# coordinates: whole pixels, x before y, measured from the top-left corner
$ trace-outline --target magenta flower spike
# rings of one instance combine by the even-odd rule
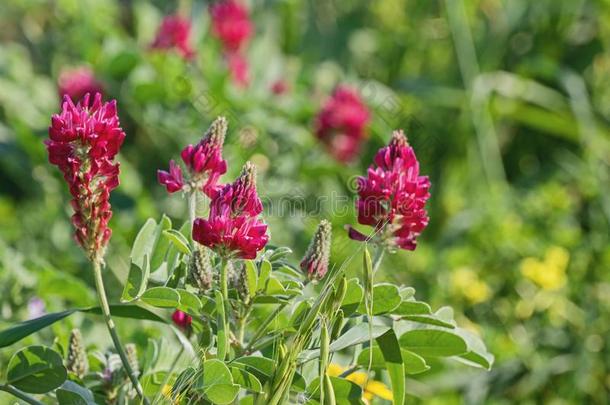
[[[114,158],[122,145],[125,135],[120,126],[115,100],[103,104],[101,94],[97,93],[92,100],[88,93],[76,104],[66,95],[63,102],[61,114],[52,115],[52,123],[49,129],[49,139],[45,141],[49,156],[49,162],[59,168],[68,184],[72,198],[71,204],[74,210],[72,222],[76,230],[75,239],[83,248],[90,259],[101,258],[111,235],[108,223],[112,215],[109,199],[110,192],[119,185],[119,164],[114,162]]]
[[[400,249],[412,250],[416,249],[416,239],[428,224],[429,220],[425,205],[429,197],[430,182],[427,176],[419,176],[419,164],[414,151],[409,145],[403,131],[395,131],[389,145],[380,149],[374,159],[374,164],[369,167],[366,177],[359,177],[358,182],[358,198],[356,203],[359,224],[371,226],[376,230],[376,236],[371,240],[382,243],[391,250]],[[366,236],[350,226],[348,232],[351,239],[363,241],[367,240]]]
[[[259,219],[259,215],[262,211],[263,207],[256,190],[255,182],[256,175],[254,166],[249,161],[244,167],[241,174],[234,183],[225,185],[211,201],[209,218],[197,218],[194,223],[192,236],[194,240],[211,249],[224,258],[254,259],[259,251],[264,248],[269,239],[267,232],[267,225]]]

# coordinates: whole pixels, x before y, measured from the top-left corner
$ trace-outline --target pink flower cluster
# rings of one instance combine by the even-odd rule
[[[389,145],[380,149],[374,159],[374,164],[369,167],[366,177],[360,177],[358,183],[358,198],[357,202],[358,220],[360,224],[372,226],[379,234],[374,238],[383,243],[391,249],[399,248],[413,251],[416,247],[416,238],[424,229],[427,225],[429,220],[425,207],[426,202],[430,196],[429,192],[430,184],[428,177],[419,175],[419,164],[413,149],[409,145],[403,131],[395,131]],[[361,241],[365,240],[366,236],[350,227],[349,232],[350,238]]]
[[[194,240],[207,247],[224,257],[237,257],[243,259],[254,259],[259,251],[267,244],[269,238],[267,234],[267,225],[259,219],[263,207],[256,190],[256,175],[254,167],[249,161],[244,167],[240,176],[231,184],[225,185],[210,202],[210,211],[208,219],[198,218],[194,222],[192,235]]]
[[[361,143],[366,137],[366,126],[371,118],[366,106],[356,91],[346,86],[338,86],[320,111],[315,122],[315,134],[326,146],[331,155],[340,162],[348,162],[353,160],[359,152]]]
[[[249,83],[249,75],[248,62],[244,54],[244,49],[253,31],[253,25],[247,8],[237,0],[222,0],[212,4],[209,9],[212,21],[212,34],[221,41],[229,70],[234,83],[241,87],[246,87]]]
[[[191,46],[190,42],[191,22],[187,19],[179,15],[171,15],[164,18],[159,28],[156,36],[150,48],[162,50],[176,49],[183,58],[188,60],[193,58],[195,56],[195,52]]]
[[[61,114],[52,115],[52,123],[49,129],[49,139],[45,141],[51,164],[58,166],[69,185],[70,192],[73,198],[71,203],[75,212],[71,219],[76,229],[75,239],[84,249],[90,259],[100,259],[111,235],[108,223],[112,215],[109,199],[110,192],[119,185],[119,164],[113,161],[123,142],[125,135],[120,126],[115,100],[103,104],[101,94],[97,93],[91,103],[90,95],[86,94],[76,106],[68,95],[64,97]]]
[[[164,185],[169,193],[173,193],[182,190],[189,192],[195,189],[200,189],[211,198],[216,194],[220,187],[217,183],[221,175],[225,173],[227,169],[226,161],[222,157],[222,148],[227,128],[226,118],[222,117],[218,117],[212,124],[200,142],[195,145],[189,145],[182,150],[181,157],[188,171],[188,179],[184,179],[182,169],[172,159],[169,163],[169,171],[158,170],[158,180],[160,184]]]
[[[60,74],[58,80],[58,89],[59,95],[62,99],[66,94],[75,102],[81,99],[85,94],[90,93],[90,94],[103,93],[103,88],[101,83],[97,81],[93,72],[90,68],[83,66],[75,68],[63,70]]]

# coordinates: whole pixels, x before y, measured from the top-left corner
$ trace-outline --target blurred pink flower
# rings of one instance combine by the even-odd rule
[[[241,52],[237,51],[235,52],[230,52],[226,54],[227,62],[232,81],[237,87],[244,88],[248,86],[250,82],[249,65],[247,60]]]
[[[395,131],[389,145],[380,149],[374,159],[374,164],[370,166],[367,172],[367,177],[359,177],[358,182],[358,199],[356,203],[359,224],[373,226],[378,233],[376,238],[391,248],[399,248],[413,251],[416,247],[416,239],[427,225],[429,220],[425,207],[426,202],[430,196],[429,192],[430,184],[428,177],[419,175],[419,164],[414,151],[408,144],[407,140],[402,131]],[[349,226],[349,234],[350,238],[361,241],[367,239],[364,235]]]
[[[70,97],[75,102],[81,99],[85,94],[90,93],[90,94],[103,93],[103,88],[101,83],[96,80],[94,73],[89,67],[83,66],[77,68],[61,70],[58,80],[58,92],[61,99],[66,95]]]
[[[259,251],[267,244],[269,238],[267,234],[267,225],[259,219],[258,215],[262,212],[263,207],[256,190],[255,181],[256,174],[254,166],[248,162],[244,167],[241,174],[234,183],[225,185],[211,201],[208,219],[199,218],[195,220],[193,228],[193,239],[224,257],[236,257],[244,259],[254,259]]]
[[[366,126],[371,118],[368,109],[356,91],[343,85],[337,87],[330,98],[326,102],[316,118],[315,129],[316,136],[326,145],[329,152],[336,159],[342,162],[349,162],[357,156],[362,142],[366,137]]]
[[[228,52],[234,52],[240,50],[247,42],[252,34],[253,28],[247,8],[237,0],[221,0],[210,5],[210,12],[212,23],[212,34],[222,42],[224,50]]]
[[[287,82],[283,79],[279,79],[275,81],[271,85],[270,89],[273,94],[278,95],[282,95],[288,92],[289,88],[289,86]]]
[[[110,192],[119,185],[119,164],[113,161],[123,142],[125,135],[120,126],[115,100],[103,104],[101,94],[97,92],[92,103],[88,93],[76,106],[68,96],[64,97],[61,114],[52,115],[52,123],[49,129],[49,138],[45,142],[49,155],[49,162],[59,167],[68,183],[71,194],[73,198],[71,203],[75,212],[71,219],[76,229],[75,238],[84,249],[90,259],[99,258],[103,253],[111,234],[108,223],[112,215],[109,199]]]
[[[151,48],[162,50],[175,49],[187,60],[191,59],[196,55],[190,44],[191,21],[179,15],[171,15],[165,17],[162,21],[155,38],[151,45]]]

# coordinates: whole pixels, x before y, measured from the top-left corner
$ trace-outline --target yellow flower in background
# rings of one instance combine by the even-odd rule
[[[470,302],[474,304],[480,303],[488,300],[491,295],[491,289],[484,281],[479,279],[478,275],[472,270],[463,266],[452,273],[452,286],[455,292],[465,297]]]
[[[368,403],[375,397],[377,397],[388,400],[392,400],[393,396],[392,392],[387,385],[380,381],[377,381],[369,378],[367,373],[363,372],[354,372],[345,377],[345,379],[359,385],[363,391],[363,399]],[[328,367],[327,371],[330,376],[338,377],[347,369],[337,364],[331,363]]]
[[[553,246],[547,250],[543,261],[533,257],[529,257],[522,260],[520,266],[520,270],[523,275],[544,289],[548,290],[552,290],[560,288],[565,285],[567,280],[566,271],[569,260],[569,252],[565,249],[559,246]]]

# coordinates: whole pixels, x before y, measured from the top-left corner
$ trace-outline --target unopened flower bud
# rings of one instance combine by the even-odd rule
[[[134,374],[138,375],[139,373],[139,363],[137,355],[137,349],[136,345],[132,343],[129,343],[125,345],[125,351],[128,361],[129,365],[131,368]]]
[[[319,225],[314,236],[311,241],[307,251],[300,264],[301,269],[306,272],[310,280],[321,280],[328,270],[332,232],[331,224],[326,220],[322,220]]]
[[[246,304],[250,301],[250,293],[248,285],[247,274],[246,268],[242,261],[233,266],[235,275],[233,279],[235,288],[241,301]]]
[[[82,340],[82,336],[79,329],[72,329],[70,337],[66,365],[66,369],[82,379],[89,369],[89,367],[87,356]]]
[[[189,283],[198,289],[201,294],[207,291],[211,288],[213,276],[213,265],[211,256],[212,252],[207,248],[197,243],[196,247],[191,256],[189,264]]]
[[[223,146],[228,127],[228,123],[225,117],[220,116],[215,119],[206,132],[203,139],[205,140],[207,138],[210,145],[220,148]]]
[[[188,330],[190,327],[192,323],[192,317],[184,312],[179,310],[177,310],[173,313],[172,318],[174,324],[184,330]]]

